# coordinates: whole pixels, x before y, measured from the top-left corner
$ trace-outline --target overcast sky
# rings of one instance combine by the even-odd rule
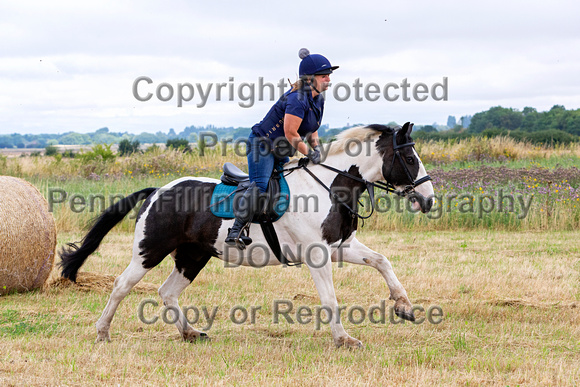
[[[323,122],[335,127],[356,123],[364,124],[413,121],[418,124],[446,123],[448,115],[470,115],[497,105],[522,109],[527,105],[544,111],[559,103],[569,109],[580,109],[580,3],[576,1],[396,1],[252,1],[0,1],[0,134],[88,132],[104,127],[116,132],[179,131],[189,125],[250,126],[261,120],[271,105],[269,88],[264,88],[265,101],[259,102],[259,79],[276,85],[282,79],[296,80],[299,65],[298,50],[303,47],[326,56],[338,69],[331,77],[333,85],[327,94]],[[435,101],[431,93],[417,94],[426,101],[416,101],[411,90],[420,82],[429,88],[447,78],[447,101]],[[195,90],[192,99],[178,107],[176,92],[179,84],[191,83]],[[155,96],[158,85],[168,82],[174,89],[174,97],[165,103]],[[153,83],[139,83],[139,95],[153,94],[148,102],[137,101],[132,90],[137,77],[149,77]],[[251,107],[237,95],[249,96],[251,86],[241,87],[243,83],[254,84],[255,100]],[[364,87],[374,82],[381,91],[371,95],[376,101],[365,98]],[[334,89],[342,100],[348,88],[332,89],[340,82],[350,86],[351,96],[344,102],[333,97]],[[210,91],[204,107],[196,85]],[[408,101],[403,101],[402,80],[409,82]],[[399,95],[398,101],[388,101],[382,92],[387,84],[394,83],[388,91],[389,99]],[[358,102],[353,84],[357,78],[361,84]],[[221,101],[217,101],[217,83],[227,83],[221,90]],[[438,86],[435,97],[443,96],[443,86]],[[168,87],[163,87],[161,98],[168,98]]]

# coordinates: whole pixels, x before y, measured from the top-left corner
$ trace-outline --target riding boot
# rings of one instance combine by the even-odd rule
[[[241,250],[252,243],[252,239],[248,236],[243,233],[246,228],[247,223],[240,219],[236,218],[233,226],[228,229],[228,235],[226,239],[225,238],[225,243],[229,245],[236,246]]]
[[[256,211],[259,192],[253,181],[243,194],[241,194],[239,198],[234,198],[234,209],[235,221],[233,226],[228,231],[228,235],[224,242],[228,244],[236,247],[241,250],[252,243],[252,239],[248,235],[250,225]]]

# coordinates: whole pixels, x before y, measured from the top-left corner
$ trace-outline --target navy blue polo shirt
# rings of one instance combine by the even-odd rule
[[[288,91],[275,103],[262,121],[251,128],[256,136],[270,138],[271,140],[285,136],[284,131],[284,118],[285,114],[290,114],[302,118],[301,124],[298,130],[298,134],[303,138],[309,133],[315,132],[320,126],[323,114],[324,106],[324,97],[320,94],[313,98],[310,90],[307,88],[304,90]]]

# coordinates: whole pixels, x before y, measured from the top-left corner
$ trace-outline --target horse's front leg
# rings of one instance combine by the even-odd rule
[[[385,279],[390,291],[390,299],[394,300],[395,304],[394,309],[397,316],[410,321],[415,321],[415,319],[412,305],[403,286],[399,281],[394,272],[391,264],[385,256],[372,250],[353,237],[351,240],[345,243],[346,247],[342,247],[334,252],[332,256],[333,261],[342,261],[356,264],[365,265],[373,267],[379,271]]]
[[[306,263],[309,268],[320,298],[322,307],[327,311],[331,311],[330,322],[331,331],[335,344],[339,347],[344,346],[357,348],[362,347],[362,342],[348,335],[344,329],[340,320],[340,312],[333,284],[332,275],[332,262],[330,258],[330,248],[324,250],[317,248],[311,250],[310,256],[306,258]]]

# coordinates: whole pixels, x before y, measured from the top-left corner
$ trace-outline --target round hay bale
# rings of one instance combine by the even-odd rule
[[[47,202],[38,190],[31,184],[21,179],[7,176],[0,176],[0,295],[15,291],[26,291],[42,287],[53,267],[56,243],[56,228],[54,219],[48,211],[48,206]]]

